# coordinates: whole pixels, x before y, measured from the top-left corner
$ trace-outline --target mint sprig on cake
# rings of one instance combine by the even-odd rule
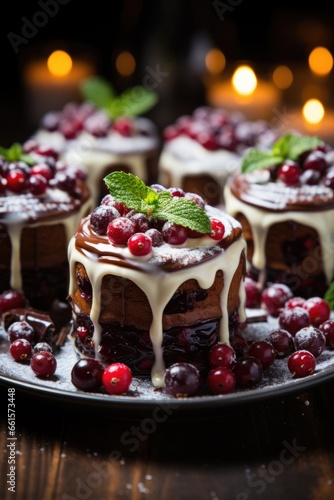
[[[93,77],[84,81],[81,87],[81,92],[85,100],[92,102],[96,107],[105,111],[109,118],[113,119],[124,116],[137,116],[147,112],[157,103],[158,99],[157,93],[142,86],[138,85],[130,88],[118,95],[112,85],[105,79],[101,77]]]
[[[314,149],[318,146],[325,144],[321,139],[315,136],[310,136],[288,133],[284,135],[274,143],[271,149],[267,150],[256,148],[250,149],[243,157],[241,165],[241,173],[250,173],[256,170],[268,168],[282,163],[287,160],[297,161],[302,154]]]
[[[127,173],[120,171],[109,173],[104,179],[107,187],[110,193],[116,201],[123,203],[129,208],[150,217],[172,222],[203,234],[211,232],[211,225],[209,217],[204,210],[193,201],[184,197],[173,197],[168,190],[157,192],[151,188],[145,185],[143,181],[133,174]]]

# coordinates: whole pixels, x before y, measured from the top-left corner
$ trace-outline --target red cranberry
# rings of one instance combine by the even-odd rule
[[[163,132],[163,140],[166,141],[166,142],[174,139],[180,135],[181,135],[181,129],[179,126],[175,125],[171,125],[167,127],[166,127]]]
[[[146,256],[151,252],[152,248],[152,241],[150,237],[145,233],[134,233],[128,240],[127,245],[130,253],[136,256]]]
[[[318,327],[322,323],[328,320],[330,316],[330,306],[328,302],[324,299],[320,297],[314,297],[307,299],[303,305],[303,307],[307,310],[310,317],[310,321],[312,326]]]
[[[177,224],[168,221],[163,224],[162,230],[162,234],[163,240],[171,245],[179,245],[183,244],[186,240],[188,236],[187,228]]]
[[[219,343],[212,346],[210,350],[208,356],[208,362],[211,368],[220,367],[233,368],[236,362],[236,352],[231,346],[226,343]]]
[[[262,378],[263,373],[263,369],[261,364],[256,358],[249,356],[244,356],[237,359],[236,363],[233,369],[236,381],[236,385],[242,388],[249,388],[254,386],[260,382]]]
[[[16,339],[23,338],[27,340],[31,343],[33,343],[35,339],[35,333],[34,329],[30,324],[23,320],[24,321],[16,321],[9,326],[7,330],[10,342],[12,342],[16,340]]]
[[[19,338],[15,340],[10,344],[9,351],[14,360],[17,361],[24,362],[29,360],[31,356],[32,352],[32,346],[30,342],[26,339],[24,338]]]
[[[314,355],[308,351],[303,350],[299,350],[290,355],[288,362],[288,368],[292,375],[297,378],[305,377],[314,373],[316,366],[316,361]]]
[[[74,386],[79,389],[85,391],[89,391],[96,392],[101,388],[102,384],[102,377],[104,370],[104,368],[101,363],[94,359],[86,358],[88,359],[82,359],[76,362],[72,369],[71,374],[71,381]]]
[[[185,196],[185,192],[180,188],[172,187],[170,188],[167,189],[167,190],[171,195],[173,197],[180,198]]]
[[[28,181],[28,189],[32,194],[36,196],[44,194],[46,190],[48,185],[48,181],[47,180],[44,176],[37,174],[35,174],[30,177]]]
[[[164,243],[163,240],[161,232],[154,228],[150,228],[144,233],[151,238],[153,248],[154,247],[158,247],[162,245]]]
[[[236,385],[236,381],[235,376],[231,369],[224,367],[217,367],[210,370],[206,380],[208,388],[213,394],[218,395],[227,394],[233,391]]]
[[[35,153],[42,156],[52,157],[57,160],[59,156],[58,152],[51,147],[47,145],[43,144],[38,144],[34,150]]]
[[[125,137],[129,137],[132,135],[133,131],[133,120],[126,117],[121,117],[117,119],[116,119],[113,124],[113,129],[116,131],[121,135]]]
[[[314,357],[318,357],[323,351],[326,345],[326,338],[323,332],[317,328],[312,326],[311,326],[300,329],[296,334],[294,338],[294,342],[296,350],[306,350],[312,353]]]
[[[51,168],[46,164],[42,163],[34,165],[31,169],[30,174],[32,176],[38,175],[42,175],[45,179],[50,180],[53,176],[53,172]]]
[[[115,219],[111,221],[108,225],[107,230],[107,235],[109,240],[112,244],[119,245],[125,245],[130,237],[134,234],[135,230],[134,223],[128,218],[123,216]]]
[[[269,314],[274,317],[278,317],[280,312],[284,306],[287,301],[292,298],[293,294],[291,290],[287,285],[280,283],[274,283],[263,290],[261,296],[261,306],[268,311]]]
[[[265,370],[272,365],[276,358],[276,353],[273,346],[268,340],[263,340],[253,341],[248,350],[248,355],[256,359],[261,363],[263,370]]]
[[[287,331],[283,329],[276,329],[267,336],[266,340],[270,342],[275,350],[277,358],[283,358],[295,351],[294,341],[293,340],[293,336]]]
[[[150,228],[149,219],[147,215],[140,213],[135,213],[131,215],[129,212],[129,217],[134,224],[134,229],[136,233],[143,233],[147,231]]]
[[[56,370],[57,364],[56,358],[51,352],[47,351],[41,351],[34,353],[31,359],[30,365],[32,370],[38,377],[45,378],[49,378],[53,376]]]
[[[287,330],[293,337],[297,331],[301,329],[310,325],[310,318],[308,312],[302,307],[295,307],[291,309],[286,307],[280,312],[278,319],[279,326],[283,329]]]
[[[326,158],[324,153],[320,151],[316,150],[311,152],[310,152],[303,162],[303,166],[304,170],[312,169],[317,171],[322,175],[325,173],[328,165],[327,164]]]
[[[193,396],[197,394],[200,388],[201,381],[200,377],[200,373],[196,366],[190,363],[182,362],[177,362],[166,369],[164,377],[164,389],[166,393],[175,397],[182,397]]]
[[[253,308],[258,306],[260,302],[260,289],[258,283],[251,278],[247,276],[246,275],[244,282],[246,298],[246,302],[245,304],[247,308]]]
[[[25,189],[26,185],[26,176],[22,171],[17,169],[14,169],[9,171],[6,178],[7,182],[7,188],[11,191],[16,193],[20,193],[21,192]]]
[[[1,314],[10,310],[11,309],[20,308],[24,308],[26,305],[26,299],[23,294],[17,291],[13,290],[5,290],[0,296],[0,314]]]
[[[321,175],[319,171],[308,169],[310,170],[306,170],[301,174],[300,179],[300,183],[304,185],[318,185],[321,178]]]
[[[328,320],[319,325],[319,330],[325,335],[326,341],[326,346],[331,349],[334,349],[334,320]]]
[[[102,383],[106,391],[110,394],[114,395],[118,395],[126,393],[129,389],[130,385],[132,381],[132,373],[129,367],[122,363],[117,362],[109,365],[104,371],[102,375]]]
[[[225,231],[225,227],[221,220],[215,218],[211,218],[210,220],[211,224],[211,231],[208,235],[213,239],[217,241],[219,241],[223,238]]]
[[[205,205],[205,202],[201,196],[196,194],[197,193],[190,192],[186,192],[184,196],[188,199],[195,202],[200,208],[204,209]]]
[[[288,160],[286,160],[280,167],[278,171],[278,178],[288,186],[293,186],[298,184],[300,180],[300,178],[302,171],[298,164],[298,163]]]
[[[285,308],[292,309],[295,307],[303,307],[304,303],[305,303],[306,299],[302,297],[293,297],[290,299],[288,299],[284,306]]]
[[[119,212],[112,206],[106,205],[100,205],[94,209],[90,216],[90,221],[92,228],[94,232],[100,235],[106,235],[107,233],[108,224],[112,221],[120,216]]]

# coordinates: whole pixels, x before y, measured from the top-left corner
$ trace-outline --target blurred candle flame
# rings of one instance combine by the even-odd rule
[[[251,67],[246,65],[242,65],[237,68],[233,74],[232,79],[232,85],[235,91],[239,94],[244,96],[248,96],[254,93],[257,85],[257,79],[255,73]]]
[[[333,67],[333,59],[332,55],[328,49],[320,46],[313,49],[309,55],[308,61],[310,69],[317,75],[325,75],[329,74]]]
[[[305,121],[310,124],[314,125],[315,124],[319,124],[323,119],[325,114],[325,110],[324,107],[321,102],[317,99],[309,99],[304,105],[302,110],[302,114]]]
[[[55,50],[57,51],[52,52],[47,61],[47,66],[50,73],[55,76],[62,77],[68,75],[71,71],[73,64],[72,60],[69,54],[64,51],[60,50]]]

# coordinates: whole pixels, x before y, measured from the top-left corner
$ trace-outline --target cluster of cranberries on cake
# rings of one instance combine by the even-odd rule
[[[244,235],[247,241],[247,259],[250,265],[250,276],[264,287],[270,283],[282,282],[288,285],[296,294],[306,298],[316,295],[323,296],[334,276],[334,261],[329,254],[334,236],[334,220],[332,216],[334,205],[334,152],[332,148],[316,137],[293,134],[286,134],[276,141],[271,149],[263,150],[253,147],[244,155],[241,166],[241,171],[233,174],[229,179],[225,188],[225,209],[242,224]]]
[[[91,210],[90,192],[86,185],[86,174],[83,169],[69,165],[60,160],[55,150],[33,141],[28,141],[22,145],[15,143],[8,149],[0,148],[0,292],[7,290],[15,290],[24,294],[31,305],[43,309],[48,309],[53,301],[57,299],[65,301],[68,290],[68,276],[67,245],[81,218]]]
[[[163,132],[163,147],[159,162],[159,181],[166,186],[181,186],[184,190],[198,193],[211,205],[221,204],[223,200],[223,187],[228,176],[239,167],[241,154],[248,148],[259,144],[265,147],[272,144],[276,136],[276,132],[271,129],[265,120],[250,121],[241,113],[237,112],[231,113],[224,109],[205,107],[199,107],[190,115],[185,115],[178,118],[175,123],[166,127]]]
[[[155,103],[155,98],[152,92],[140,87],[130,89],[122,96],[115,96],[111,89],[110,84],[102,79],[93,77],[82,84],[83,102],[68,102],[61,111],[50,111],[42,117],[39,127],[34,136],[40,141],[53,147],[61,154],[61,158],[71,163],[84,165],[88,172],[88,183],[91,190],[95,207],[107,192],[103,179],[110,172],[120,170],[133,173],[148,183],[157,182],[157,168],[160,142],[157,129],[154,123],[145,116],[135,116],[146,111]]]
[[[82,220],[69,246],[69,260],[71,268],[71,281],[68,299],[73,309],[72,337],[79,356],[95,358],[105,365],[120,361],[130,367],[134,375],[151,376],[154,385],[162,386],[164,369],[177,361],[191,361],[200,371],[206,368],[209,349],[219,341],[229,342],[238,349],[243,347],[242,331],[245,321],[243,280],[245,272],[245,244],[240,224],[227,214],[206,204],[200,196],[177,188],[168,188],[155,184],[148,187],[137,177],[123,172],[113,172],[105,178],[110,192],[92,213]]]

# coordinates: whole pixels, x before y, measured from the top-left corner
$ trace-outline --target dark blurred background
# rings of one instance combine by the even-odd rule
[[[28,61],[56,48],[65,49],[72,55],[89,59],[93,65],[95,73],[106,77],[120,93],[130,86],[150,81],[159,95],[159,104],[148,113],[161,129],[182,114],[191,112],[193,108],[206,103],[206,76],[205,56],[211,48],[217,48],[224,54],[226,64],[220,76],[239,61],[248,61],[268,76],[276,65],[284,64],[294,68],[306,67],[310,50],[317,45],[325,46],[334,54],[334,9],[332,3],[286,1],[261,3],[248,0],[115,0],[111,2],[100,0],[84,2],[80,0],[37,0],[23,3],[12,2],[6,6],[7,13],[1,16],[1,56],[2,60],[0,110],[0,145],[9,146],[12,142],[24,140],[38,125],[38,113],[34,114],[29,106],[24,70]],[[135,66],[130,75],[122,75],[117,69],[117,56],[128,51],[134,58]],[[331,89],[331,74],[327,79],[326,86]],[[326,95],[329,102],[332,94],[330,89]]]

